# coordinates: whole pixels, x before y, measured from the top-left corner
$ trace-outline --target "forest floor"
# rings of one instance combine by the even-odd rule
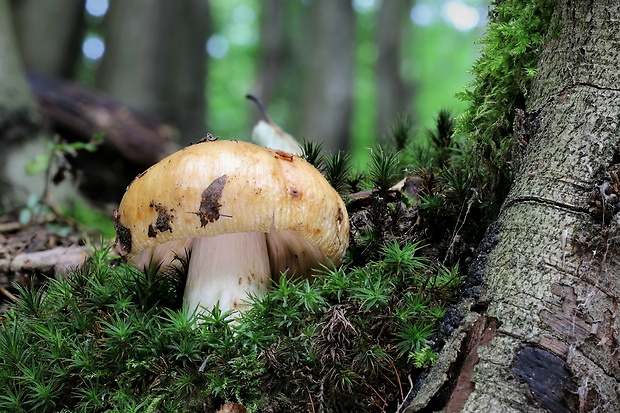
[[[5,312],[9,301],[15,300],[16,284],[24,286],[41,283],[47,277],[53,277],[57,271],[62,274],[69,269],[81,265],[86,257],[86,253],[83,247],[87,244],[83,233],[61,218],[47,219],[38,221],[34,220],[27,224],[20,223],[17,214],[0,215],[0,314]]]

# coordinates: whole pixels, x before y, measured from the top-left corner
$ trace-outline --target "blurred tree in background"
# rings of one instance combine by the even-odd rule
[[[179,130],[181,144],[186,145],[198,139],[205,134],[205,91],[207,62],[204,47],[210,31],[210,24],[208,3],[203,0],[172,1],[168,0],[111,1],[104,23],[104,35],[106,48],[95,83],[99,88],[129,105],[146,112],[156,114],[163,120],[172,124]]]
[[[61,8],[55,0],[20,0],[10,2],[19,49],[24,63],[27,68],[36,72],[68,78],[73,78],[78,68],[76,64],[81,55],[81,49],[84,30],[84,0],[68,0],[63,2]]]

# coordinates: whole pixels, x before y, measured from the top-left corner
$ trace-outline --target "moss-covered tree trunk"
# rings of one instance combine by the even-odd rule
[[[496,245],[485,258],[483,303],[472,315],[469,332],[470,345],[461,347],[461,366],[450,374],[451,388],[429,408],[449,412],[620,412],[620,369],[619,365],[620,325],[617,306],[620,295],[620,211],[618,202],[620,156],[620,88],[618,64],[620,57],[620,4],[602,0],[580,1],[558,0],[555,6],[552,33],[542,52],[536,76],[529,91],[526,111],[517,113],[515,119],[515,136],[523,154],[513,185],[500,213]],[[406,412],[421,411],[412,405]]]

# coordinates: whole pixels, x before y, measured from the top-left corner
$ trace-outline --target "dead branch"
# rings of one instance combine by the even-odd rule
[[[0,259],[0,273],[8,274],[23,273],[30,273],[50,275],[57,273],[66,274],[69,270],[74,269],[82,265],[87,257],[87,252],[84,247],[74,246],[67,247],[58,247],[44,251],[21,253],[9,258]]]

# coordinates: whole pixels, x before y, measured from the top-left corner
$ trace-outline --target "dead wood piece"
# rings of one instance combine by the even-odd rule
[[[15,295],[14,295],[4,287],[1,284],[0,287],[0,293],[1,293],[10,300],[12,301],[16,301],[16,299]],[[1,311],[0,311],[1,314],[3,312]]]
[[[459,326],[450,336],[441,351],[437,360],[431,368],[428,375],[425,380],[427,384],[418,393],[416,389],[411,389],[402,404],[398,408],[397,413],[414,413],[423,410],[428,404],[432,400],[441,392],[442,388],[450,383],[453,368],[459,357],[460,352],[467,341],[471,331],[477,323],[481,316],[480,314],[473,312],[468,312],[462,320]],[[470,303],[463,304],[463,308],[469,307]]]
[[[419,195],[418,194],[422,186],[422,181],[420,177],[414,176],[408,176],[387,190],[384,195],[389,203],[399,200],[402,193],[404,193],[408,198],[418,199]],[[347,196],[351,201],[348,207],[348,211],[356,211],[370,205],[372,197],[377,195],[380,192],[376,189],[372,189],[348,194]]]
[[[54,176],[54,184],[69,176],[64,172],[70,172],[77,181],[80,192],[88,199],[102,203],[118,203],[126,187],[136,175],[176,150],[178,146],[173,140],[178,135],[174,128],[154,118],[120,103],[101,93],[70,82],[37,74],[29,73],[29,79],[31,87],[39,103],[41,112],[48,122],[50,130],[68,143],[89,141],[97,134],[103,134],[103,142],[95,152],[80,150],[75,157],[70,157],[60,170]]]
[[[22,226],[22,224],[18,222],[7,222],[3,223],[0,223],[0,233],[13,232],[19,230]]]
[[[137,164],[149,166],[155,163],[172,151],[172,141],[177,135],[176,130],[172,127],[120,103],[101,93],[70,82],[34,73],[29,73],[29,81],[44,116],[50,120],[55,128],[69,133],[83,141],[88,141],[96,133],[105,133],[104,145],[110,146],[119,156]]]
[[[51,275],[56,273],[65,274],[70,270],[78,267],[82,265],[87,257],[87,253],[84,248],[77,246],[71,246],[69,247],[57,247],[49,250],[19,254],[12,258],[0,259],[0,273],[21,273],[25,272],[32,273],[41,273]]]

